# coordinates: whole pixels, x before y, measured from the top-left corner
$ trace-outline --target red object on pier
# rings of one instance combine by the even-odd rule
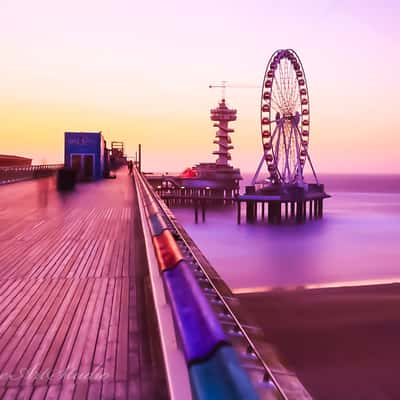
[[[156,254],[160,269],[162,271],[175,267],[179,261],[183,260],[183,257],[178,247],[174,238],[169,230],[165,230],[158,236],[153,237],[153,242]]]
[[[192,178],[197,176],[197,171],[193,168],[186,168],[180,175],[180,177],[185,178]]]

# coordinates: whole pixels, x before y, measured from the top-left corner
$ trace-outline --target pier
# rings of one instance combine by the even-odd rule
[[[398,391],[391,376],[398,358],[396,342],[397,334],[398,285],[278,291],[254,293],[232,292],[142,174],[134,168],[132,178],[124,167],[116,172],[116,179],[79,184],[73,192],[61,194],[56,191],[54,177],[46,177],[2,185],[0,189],[0,266],[1,270],[0,343],[0,398],[59,399],[157,398],[174,399],[186,398],[207,399],[210,393],[224,393],[219,398],[304,399],[324,397],[331,399],[350,397],[356,393],[368,398],[395,398]],[[360,353],[365,370],[359,371]],[[185,314],[188,303],[192,314]]]
[[[0,155],[0,400],[400,400],[400,384],[397,372],[400,356],[400,118],[396,111],[399,104],[400,60],[396,46],[400,41],[400,1],[319,1],[258,2],[234,1],[199,2],[170,1],[6,1],[1,1],[1,68],[0,117],[2,121]]]
[[[307,191],[298,187],[289,187],[283,188],[279,186],[276,188],[271,188],[267,191],[260,189],[257,192],[255,186],[247,186],[244,194],[236,197],[237,207],[237,223],[241,224],[241,207],[244,202],[246,206],[246,223],[255,223],[259,218],[263,221],[266,217],[269,224],[280,224],[284,222],[290,222],[303,223],[308,219],[319,219],[323,217],[323,200],[331,196],[325,193],[323,185],[308,185]]]
[[[116,172],[116,179],[79,184],[73,192],[61,193],[56,191],[55,177],[51,176],[0,186],[0,221],[3,228],[0,233],[1,302],[0,313],[0,398],[65,399],[130,399],[134,398],[207,399],[211,393],[220,393],[220,398],[239,399],[245,398],[310,399],[309,395],[295,375],[279,364],[279,375],[271,370],[263,340],[235,297],[174,217],[165,204],[139,171],[134,169],[133,178],[124,167]],[[188,303],[192,312],[186,315]]]
[[[124,173],[119,173],[115,181],[102,181],[79,186],[75,193],[60,195],[56,192],[53,178],[43,178],[0,187],[0,219],[2,228],[0,232],[1,301],[0,314],[0,398],[70,398],[81,399],[120,398],[167,398],[168,393],[156,324],[149,290],[147,285],[146,258],[143,251],[143,236],[135,191],[130,178]]]

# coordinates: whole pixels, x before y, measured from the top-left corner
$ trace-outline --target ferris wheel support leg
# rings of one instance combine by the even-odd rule
[[[313,174],[317,184],[319,184],[319,183],[314,167],[310,157],[308,153],[307,154],[307,158],[310,164]]]
[[[294,131],[295,133],[295,140],[297,155],[297,168],[296,166],[297,172],[297,181],[298,185],[303,186],[303,168],[301,167],[300,154],[300,133],[298,128],[296,124]],[[293,125],[292,128],[293,130]]]
[[[263,154],[260,161],[255,174],[252,180],[251,185],[254,186],[257,180],[263,164],[264,162],[264,154]]]

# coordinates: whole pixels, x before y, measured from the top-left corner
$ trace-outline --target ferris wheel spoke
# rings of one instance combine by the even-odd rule
[[[279,85],[281,89],[281,95],[283,99],[282,104],[285,109],[287,105],[286,85],[285,80],[284,73],[285,72],[280,69],[280,83]],[[284,109],[281,111],[285,111]]]
[[[294,111],[298,111],[301,107],[300,98],[298,93],[295,93],[293,101],[293,109]]]
[[[293,94],[294,87],[291,75],[291,71],[288,71],[287,87],[288,111],[291,113],[293,113],[293,98],[292,92]]]
[[[290,77],[289,64],[290,64],[288,60],[286,58],[285,61],[285,66],[286,78],[287,92],[289,92],[290,86]]]
[[[288,165],[288,147],[286,138],[286,134],[284,134],[283,137],[284,148],[285,152],[284,165],[283,169],[284,171],[284,176],[286,176],[290,175],[290,173]]]
[[[278,104],[283,104],[284,102],[284,97],[279,83],[277,79],[274,80],[275,86],[277,90],[273,91],[272,89],[272,94],[270,95],[275,95],[275,91],[279,99]]]
[[[278,67],[279,68],[277,68],[279,72],[279,82],[281,82],[282,83],[284,79],[284,74],[282,65],[279,62]]]
[[[285,77],[285,82],[286,88],[285,86],[286,92],[286,97],[289,101],[290,82],[290,79],[289,74],[290,76],[289,67],[288,63],[289,64],[288,60],[285,59],[284,61]]]
[[[280,111],[284,102],[284,101],[280,93],[275,91],[271,93],[271,98],[275,103],[278,106],[279,110]]]
[[[293,107],[294,112],[296,111],[300,111],[301,105],[300,99],[300,95],[298,91],[295,91],[294,97],[293,100]]]
[[[275,99],[271,98],[271,106],[275,111],[280,112],[281,112],[282,108],[279,103],[277,103]]]
[[[298,93],[298,86],[295,71],[294,73],[294,69],[291,69],[291,79],[290,77],[291,85],[290,97],[291,101],[292,109],[294,112],[295,102],[295,94]]]
[[[278,86],[279,88],[281,97],[283,101],[282,100],[282,105],[285,106],[286,106],[286,91],[285,76],[285,72],[282,65],[282,68],[280,63],[279,65],[279,77],[280,77]]]
[[[296,70],[295,72],[294,67],[292,71],[293,91],[293,95],[292,97],[295,111],[300,110],[301,106],[300,95],[300,87],[299,85]]]
[[[290,91],[289,89],[288,96],[288,101],[290,109],[291,114],[293,114],[295,109],[295,106],[294,93],[297,85],[293,82],[292,76],[290,76],[289,81]]]
[[[279,66],[279,71],[281,86],[283,89],[284,91],[285,89],[285,67],[283,63],[280,63]]]

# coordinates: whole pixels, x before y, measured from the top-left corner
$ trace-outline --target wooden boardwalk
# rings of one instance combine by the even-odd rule
[[[61,196],[55,190],[53,180],[47,179],[18,183],[0,187],[0,398],[9,399],[123,399],[164,398],[163,371],[159,366],[159,343],[150,314],[149,297],[145,292],[146,282],[145,259],[132,182],[123,170],[116,179],[78,185],[76,192]]]

